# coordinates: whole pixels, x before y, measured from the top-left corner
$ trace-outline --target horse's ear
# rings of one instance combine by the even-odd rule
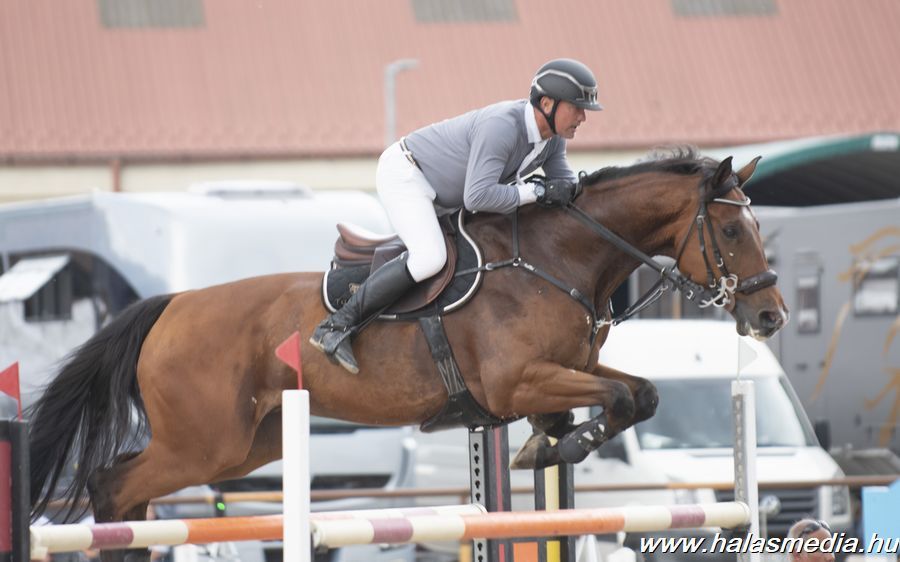
[[[762,156],[758,156],[736,173],[737,177],[738,177],[739,187],[744,185],[751,177],[755,171],[758,163]]]
[[[709,181],[706,185],[705,198],[708,201],[723,196],[730,191],[736,186],[736,181],[733,177],[732,162],[732,157],[730,156],[721,162]]]

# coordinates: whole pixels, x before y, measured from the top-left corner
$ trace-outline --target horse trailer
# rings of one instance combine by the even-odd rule
[[[338,221],[350,221],[376,232],[387,232],[390,226],[377,199],[359,191],[315,192],[289,184],[266,182],[210,183],[179,193],[101,193],[62,199],[0,205],[0,367],[19,361],[24,402],[26,407],[55,373],[57,363],[130,303],[158,294],[183,291],[259,275],[293,271],[323,271],[329,266]],[[412,428],[363,426],[314,416],[311,422],[311,485],[314,490],[377,488],[388,490],[413,487],[415,448],[410,439]],[[281,491],[281,461],[260,468],[244,478],[217,484],[219,491]],[[413,547],[384,548],[375,545],[358,549],[341,549],[331,555],[331,561],[382,560],[413,560]],[[313,510],[364,509],[399,506],[410,500],[351,498],[313,503]],[[280,560],[280,543],[224,545],[220,552],[236,549],[244,562]],[[239,503],[224,507],[228,515],[281,513],[280,503]],[[158,509],[163,517],[213,516],[213,508],[185,505]],[[6,396],[0,406],[7,413],[16,411]]]

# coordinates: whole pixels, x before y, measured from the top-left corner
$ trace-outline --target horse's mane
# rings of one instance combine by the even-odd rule
[[[690,146],[677,146],[675,147],[664,147],[655,149],[636,164],[622,167],[616,166],[604,167],[584,177],[583,181],[584,185],[589,186],[612,180],[628,177],[639,174],[655,172],[683,175],[693,175],[699,173],[706,175],[712,173],[719,163],[708,157],[701,156],[697,148]]]

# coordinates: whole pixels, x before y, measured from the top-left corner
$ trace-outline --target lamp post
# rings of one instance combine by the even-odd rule
[[[417,67],[420,62],[416,59],[398,59],[386,65],[384,71],[385,129],[385,147],[394,142],[396,137],[396,75],[403,71],[412,69]]]

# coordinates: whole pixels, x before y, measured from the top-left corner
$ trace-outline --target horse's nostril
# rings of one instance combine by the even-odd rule
[[[782,315],[775,311],[765,310],[759,313],[761,327],[770,328],[779,328],[783,323],[783,319]]]

